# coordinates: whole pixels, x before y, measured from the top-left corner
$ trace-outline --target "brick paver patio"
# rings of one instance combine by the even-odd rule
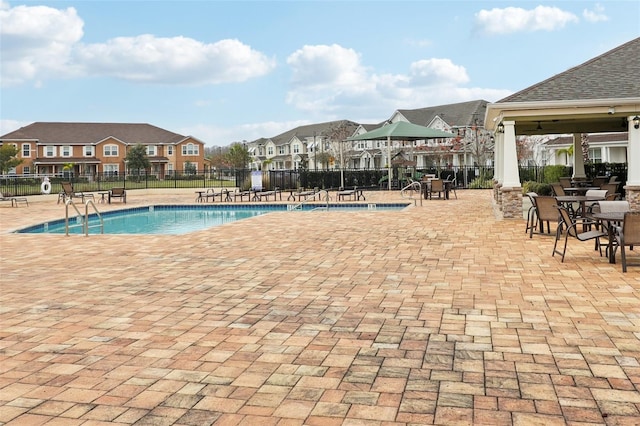
[[[570,241],[565,264],[552,256],[553,236],[526,236],[524,220],[495,220],[490,191],[458,191],[458,200],[430,200],[398,212],[277,212],[182,236],[103,235],[81,236],[11,234],[7,231],[65,215],[54,195],[30,197],[30,207],[0,205],[0,424],[13,425],[332,425],[475,424],[498,425],[640,425],[640,268],[631,266],[626,274],[593,251],[593,244]],[[127,206],[172,202],[193,203],[194,192],[159,194],[129,191]],[[366,193],[368,201],[400,201],[399,192]],[[109,209],[124,207],[118,203],[99,207]]]

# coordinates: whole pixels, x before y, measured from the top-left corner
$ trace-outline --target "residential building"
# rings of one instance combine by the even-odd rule
[[[189,169],[200,172],[206,172],[208,167],[204,155],[204,143],[191,136],[184,136],[149,124],[127,123],[96,123],[36,122],[0,137],[0,145],[13,143],[18,149],[18,157],[24,161],[14,169],[12,173],[24,175],[34,174],[55,176],[70,172],[78,176],[90,177],[97,174],[116,175],[126,172],[126,162],[127,150],[136,145],[141,144],[145,146],[151,166],[150,172],[160,178]]]
[[[249,143],[247,148],[252,158],[251,168],[259,170],[280,170],[297,169],[304,166],[310,170],[320,170],[328,168],[338,167],[340,151],[346,149],[346,143],[342,139],[352,135],[359,124],[346,120],[335,121],[301,126],[270,138],[261,138]],[[344,133],[344,138],[338,137],[338,132]]]
[[[621,133],[605,133],[585,134],[588,144],[588,157],[590,162],[595,163],[627,163],[627,156],[628,132]],[[573,166],[573,155],[570,155],[571,149],[574,145],[574,139],[573,135],[564,135],[554,137],[548,141],[543,145],[546,152],[547,165],[560,165]]]

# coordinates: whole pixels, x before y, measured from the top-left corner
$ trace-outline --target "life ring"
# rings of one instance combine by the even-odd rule
[[[41,192],[44,194],[50,194],[51,190],[51,183],[48,181],[43,181],[41,185]]]

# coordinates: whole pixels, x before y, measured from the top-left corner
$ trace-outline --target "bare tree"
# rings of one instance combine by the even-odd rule
[[[337,123],[328,130],[325,135],[329,144],[329,150],[331,155],[338,164],[341,172],[341,187],[344,187],[344,170],[347,159],[348,147],[350,143],[345,140],[353,134],[353,124],[345,120]]]

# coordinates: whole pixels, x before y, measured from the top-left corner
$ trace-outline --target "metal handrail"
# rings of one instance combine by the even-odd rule
[[[101,214],[98,210],[93,200],[87,199],[85,202],[85,236],[88,236],[89,228],[94,227],[100,226],[100,233],[104,235],[104,220]],[[89,205],[91,205],[99,221],[98,225],[89,226]]]
[[[418,193],[418,199],[420,200],[420,204],[422,207],[422,186],[421,182],[411,180],[410,183],[400,190],[402,198],[412,199],[414,201],[414,205],[417,205],[417,202],[413,195],[414,191]],[[407,190],[411,190],[411,195],[406,195]]]
[[[302,201],[297,204],[293,205],[289,205],[288,208],[289,211],[301,210],[303,205],[312,200],[308,196]],[[319,189],[318,191],[314,192],[313,197],[314,195],[313,201],[315,201],[315,195],[317,194],[321,194],[324,192],[326,195],[325,202],[326,200],[326,206],[323,208],[327,210],[329,209],[329,202],[330,196],[328,191],[324,189]],[[322,198],[320,198],[320,201],[322,201]]]
[[[99,220],[99,225],[95,225],[91,227],[100,226],[100,233],[103,234],[104,232],[104,221],[101,214],[98,210],[93,200],[89,199],[85,201],[85,211],[83,216],[71,197],[65,201],[65,235],[69,236],[69,229],[72,227],[82,226],[83,231],[86,237],[88,236],[89,228],[89,205],[91,204]],[[71,205],[77,214],[76,220],[80,219],[81,223],[78,225],[69,225],[69,206]]]

